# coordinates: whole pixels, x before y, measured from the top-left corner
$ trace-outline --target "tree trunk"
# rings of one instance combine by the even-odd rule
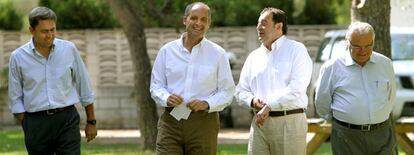
[[[372,25],[375,31],[375,40],[374,51],[382,54],[390,58],[391,58],[391,49],[390,26],[390,11],[391,9],[390,4],[390,0],[353,0],[351,8],[351,18],[352,22],[359,21],[368,23]]]
[[[142,136],[144,140],[143,149],[150,149],[154,150],[156,141],[157,131],[157,125],[158,117],[156,109],[156,105],[152,99],[149,91],[151,72],[151,66],[149,57],[147,53],[146,40],[144,29],[144,24],[142,19],[139,15],[139,11],[143,11],[138,8],[133,7],[134,0],[108,0],[108,1],[119,21],[126,36],[127,37],[130,49],[131,59],[133,63],[134,77],[134,94],[137,104],[139,108],[138,112],[139,120],[139,125]]]

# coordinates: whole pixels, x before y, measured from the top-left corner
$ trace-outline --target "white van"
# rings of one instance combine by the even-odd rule
[[[398,118],[401,116],[414,116],[414,28],[391,28],[391,44],[392,48],[391,50],[394,69],[396,76],[397,85],[396,100],[392,113],[393,113],[393,118]],[[324,39],[319,48],[313,68],[312,80],[309,89],[308,88],[309,94],[308,117],[317,117],[314,105],[314,97],[316,85],[316,81],[319,75],[320,68],[325,61],[336,57],[346,51],[347,43],[345,37],[346,30],[337,30],[333,31],[326,32]]]

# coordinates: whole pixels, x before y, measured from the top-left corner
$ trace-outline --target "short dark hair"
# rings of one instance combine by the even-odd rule
[[[28,19],[29,17],[29,23],[32,28],[34,28],[38,25],[40,20],[48,20],[50,19],[56,21],[57,19],[56,14],[50,9],[46,7],[35,7],[30,13]]]
[[[271,12],[272,14],[272,20],[276,23],[280,23],[281,21],[283,25],[282,29],[282,32],[285,36],[287,33],[287,20],[286,13],[282,10],[275,8],[271,7],[267,7],[262,10],[260,14],[266,13],[267,12]]]
[[[210,7],[204,3],[202,2],[194,2],[186,6],[186,8],[184,14],[184,18],[186,18],[189,14],[194,5],[201,5],[205,6],[208,10],[208,16],[211,21],[211,14]]]

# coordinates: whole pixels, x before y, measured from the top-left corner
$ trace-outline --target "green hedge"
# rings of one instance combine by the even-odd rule
[[[56,23],[58,29],[104,29],[117,27],[119,25],[115,19],[113,15],[112,11],[108,4],[105,0],[39,0],[39,6],[45,6],[51,9],[56,13],[58,22]]]
[[[23,26],[23,24],[22,15],[17,12],[13,6],[11,0],[0,0],[0,30],[21,30]]]

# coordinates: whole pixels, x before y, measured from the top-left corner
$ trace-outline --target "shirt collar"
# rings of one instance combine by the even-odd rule
[[[33,38],[34,40],[33,36],[30,40],[29,45],[29,49],[31,49],[27,52],[33,52],[33,54],[40,56],[42,56],[36,49],[34,45]],[[54,39],[52,44],[52,48],[50,52],[51,53],[55,52],[54,51],[55,46],[56,42],[56,39]]]
[[[357,64],[352,58],[349,50],[348,49],[345,55],[345,65],[348,66],[357,65]],[[374,57],[374,50],[371,55],[369,61],[368,59],[368,63],[376,63],[377,59],[376,61],[376,57]]]
[[[286,39],[287,39],[285,35],[283,35],[280,37],[271,44],[272,51],[277,51],[275,50],[279,49]],[[261,46],[265,49],[270,52],[264,45],[262,42]]]
[[[197,44],[192,48],[200,48],[205,44],[206,40],[207,39],[203,36],[202,40]],[[183,44],[184,40],[184,36],[186,33],[186,32],[182,34],[181,33],[180,39],[178,40],[180,40],[178,44],[180,45],[178,46],[181,46],[186,52],[186,50]]]

